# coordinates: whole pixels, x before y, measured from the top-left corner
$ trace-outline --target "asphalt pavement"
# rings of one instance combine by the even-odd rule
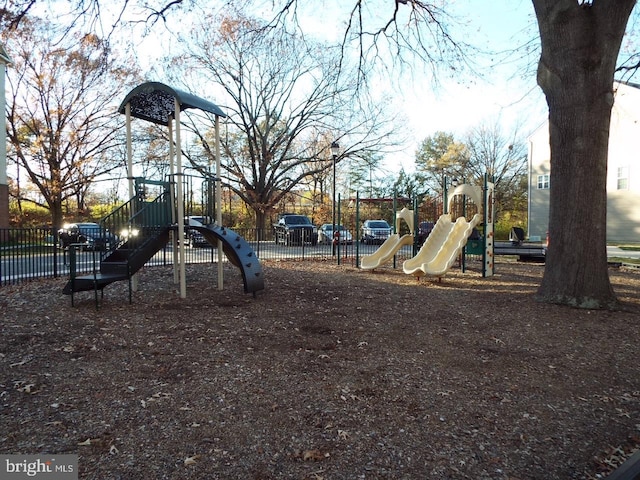
[[[607,246],[607,255],[610,259],[610,257],[626,258],[633,259],[640,259],[640,250],[624,250],[616,246]]]

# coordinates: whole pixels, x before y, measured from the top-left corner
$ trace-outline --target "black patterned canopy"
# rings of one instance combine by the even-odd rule
[[[223,117],[227,117],[218,106],[208,101],[189,93],[181,91],[158,82],[146,82],[133,89],[125,98],[118,109],[119,113],[125,113],[126,104],[130,102],[131,116],[158,124],[168,126],[175,113],[174,99],[177,99],[181,111],[190,108],[195,108]]]

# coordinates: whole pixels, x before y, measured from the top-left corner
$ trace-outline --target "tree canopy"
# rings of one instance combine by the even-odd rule
[[[285,196],[331,170],[333,161],[329,146],[335,141],[342,145],[341,153],[335,161],[339,163],[349,156],[357,157],[382,149],[391,143],[392,118],[386,116],[383,105],[375,105],[358,96],[354,78],[335,68],[340,59],[339,49],[307,41],[294,34],[283,35],[264,28],[257,20],[240,16],[205,19],[206,25],[219,25],[218,29],[196,29],[189,43],[194,78],[213,79],[224,91],[217,99],[228,116],[225,132],[221,140],[224,160],[221,175],[223,182],[255,212],[258,226],[264,226],[264,218]],[[211,131],[195,130],[203,146],[211,154]]]
[[[484,174],[488,174],[495,186],[495,203],[498,217],[504,212],[513,212],[523,209],[523,204],[526,200],[526,171],[527,159],[526,146],[517,129],[506,135],[497,119],[492,123],[483,123],[471,128],[461,140],[456,139],[452,133],[438,132],[424,139],[420,148],[416,153],[416,167],[418,183],[434,192],[442,192],[447,178],[450,183],[455,180],[477,185],[483,185]]]
[[[114,146],[123,141],[115,119],[117,105],[113,105],[113,97],[121,94],[131,75],[128,69],[115,63],[108,45],[94,34],[77,32],[73,35],[67,35],[62,43],[55,25],[41,19],[23,19],[18,28],[9,35],[3,35],[3,40],[9,45],[15,63],[8,73],[7,125],[10,157],[24,171],[51,212],[53,226],[61,226],[63,202],[69,198],[76,198],[79,208],[83,207],[83,201],[93,179],[121,165],[118,158],[113,158]],[[28,197],[29,202],[40,203],[38,198]]]

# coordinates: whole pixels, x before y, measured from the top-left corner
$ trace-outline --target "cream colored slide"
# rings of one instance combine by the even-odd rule
[[[360,265],[360,268],[365,269],[373,269],[378,267],[389,260],[405,245],[412,245],[414,240],[413,234],[408,234],[401,236],[397,233],[389,236],[387,240],[373,253],[362,257]]]
[[[450,214],[444,214],[438,220],[429,236],[415,257],[407,260],[403,263],[403,271],[407,274],[411,274],[419,277],[427,275],[441,277],[447,273],[467,241],[474,228],[482,219],[482,215],[476,213],[469,223],[464,217],[460,217],[453,223]]]

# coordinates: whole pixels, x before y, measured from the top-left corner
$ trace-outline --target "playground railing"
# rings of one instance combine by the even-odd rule
[[[116,209],[100,221],[101,228],[110,232],[115,235],[120,239],[124,238],[123,231],[128,231],[130,227],[130,221],[136,206],[136,198],[133,198]],[[121,239],[113,248],[117,248],[121,244]]]
[[[163,193],[153,200],[149,202],[145,202],[137,197],[134,197],[102,219],[100,223],[102,229],[116,235],[119,240],[112,248],[113,251],[127,239],[130,238],[133,232],[139,233],[154,231],[158,228],[169,225],[171,216],[170,206],[167,193]],[[110,252],[105,252],[104,256]]]

